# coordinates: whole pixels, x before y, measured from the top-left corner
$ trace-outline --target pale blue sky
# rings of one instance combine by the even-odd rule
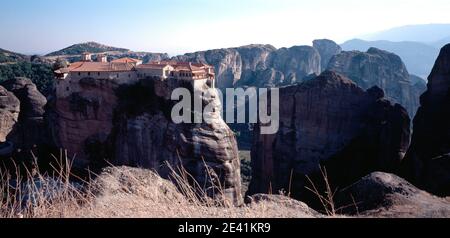
[[[0,48],[26,53],[47,53],[80,42],[93,41],[138,51],[167,52],[173,55],[200,50],[237,46],[255,43],[271,44],[277,47],[288,47],[294,45],[309,44],[314,38],[329,38],[341,42],[360,35],[409,24],[442,23],[450,23],[450,0],[335,0],[252,0],[125,0],[1,0],[0,5]]]

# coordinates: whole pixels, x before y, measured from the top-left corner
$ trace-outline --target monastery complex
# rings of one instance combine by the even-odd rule
[[[110,80],[117,84],[131,84],[136,82],[141,79],[166,79],[170,78],[178,80],[188,81],[194,84],[206,84],[214,89],[215,74],[212,66],[201,63],[180,62],[172,61],[157,61],[144,64],[141,60],[130,58],[121,58],[108,62],[106,55],[102,54],[98,55],[96,61],[93,61],[90,53],[83,53],[81,61],[72,63],[67,67],[55,71],[56,77],[56,93],[58,97],[64,97],[68,96],[74,91],[80,91],[76,89],[79,85],[80,80],[92,79],[95,80]]]

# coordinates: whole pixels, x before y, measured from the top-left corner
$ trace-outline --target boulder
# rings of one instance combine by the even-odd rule
[[[341,207],[340,212],[348,214],[357,215],[361,217],[388,217],[392,218],[396,217],[407,218],[442,218],[450,216],[450,201],[445,199],[439,198],[417,188],[405,180],[395,175],[381,172],[374,172],[348,187],[337,193],[336,200],[336,207]]]
[[[15,127],[13,132],[9,134],[7,139],[15,143],[17,149],[23,150],[28,152],[35,147],[47,143],[48,136],[46,124],[44,119],[45,107],[47,103],[47,99],[39,92],[35,84],[29,78],[13,78],[15,79],[8,80],[2,83],[4,87],[15,95],[20,100],[20,111],[18,123]]]

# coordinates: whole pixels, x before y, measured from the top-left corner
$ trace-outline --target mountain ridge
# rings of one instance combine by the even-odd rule
[[[82,52],[98,53],[102,53],[112,51],[127,52],[131,51],[128,49],[115,47],[106,45],[92,41],[88,42],[80,43],[78,43],[54,52],[52,52],[44,56],[50,57],[49,56],[70,55],[78,55],[84,53]]]
[[[396,27],[389,29],[373,33],[367,35],[362,37],[366,40],[372,40],[370,41],[379,40],[385,40],[398,42],[407,40],[410,41],[414,41],[426,43],[430,43],[438,41],[450,36],[450,24],[441,23],[437,24],[428,24],[408,25]]]

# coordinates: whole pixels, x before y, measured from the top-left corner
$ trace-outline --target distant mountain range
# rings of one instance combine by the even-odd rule
[[[417,75],[421,77],[425,78],[429,75],[441,48],[450,42],[450,24],[427,24],[423,25],[412,25],[399,27],[363,36],[359,39],[355,39],[344,42],[341,46],[344,50],[348,51],[352,50],[365,51],[371,47],[375,47],[381,49],[394,53],[400,56],[405,63],[410,73]]]
[[[26,60],[27,56],[17,53],[5,50],[0,48],[0,63],[5,63],[16,62]]]
[[[371,41],[384,40],[397,42],[406,41],[410,41],[421,42],[433,45],[433,44],[444,41],[444,39],[450,39],[450,24],[425,24],[421,25],[411,25],[398,27],[364,36],[360,37],[365,40]],[[437,45],[440,49],[443,45]]]
[[[109,46],[95,42],[87,42],[73,45],[58,51],[53,52],[46,55],[45,58],[50,61],[54,61],[58,58],[64,59],[70,62],[80,61],[82,53],[87,52],[94,54],[94,59],[96,58],[95,54],[103,53],[107,53],[109,60],[125,57],[137,58],[142,60],[146,63],[150,61],[168,59],[169,55],[165,53],[136,52],[132,51],[128,49]]]

